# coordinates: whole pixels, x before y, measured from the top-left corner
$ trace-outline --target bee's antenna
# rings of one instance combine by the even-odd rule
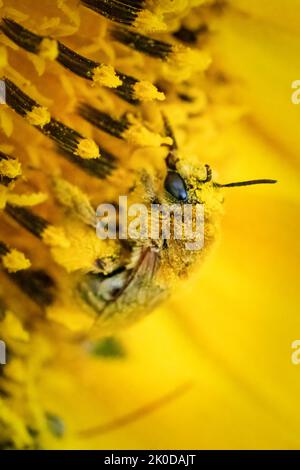
[[[207,182],[210,182],[212,179],[212,171],[211,167],[207,164],[205,164],[206,172],[206,176],[205,180],[201,181],[205,183]]]
[[[176,163],[178,162],[178,158],[176,156],[173,152],[169,152],[165,160],[167,168],[170,170],[176,171]]]
[[[173,141],[173,144],[168,146],[170,149],[170,151],[179,149],[178,148],[177,142],[175,137],[174,132],[166,115],[162,112],[162,117],[164,125],[164,130],[165,134],[167,137],[171,137]]]
[[[162,144],[168,147],[169,151],[169,152],[165,160],[167,168],[170,170],[176,171],[176,164],[179,160],[176,154],[177,154],[178,147],[174,132],[167,117],[164,112],[161,112],[161,114],[164,126],[164,132],[165,136],[170,137],[172,140],[172,144]]]
[[[220,187],[231,187],[246,186],[262,184],[273,184],[277,183],[277,180],[267,179],[259,179],[257,180],[252,180],[248,181],[236,182],[225,184],[214,183],[215,186]]]

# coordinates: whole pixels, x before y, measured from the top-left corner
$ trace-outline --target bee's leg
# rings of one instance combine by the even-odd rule
[[[109,256],[104,256],[95,260],[96,272],[101,274],[108,275],[120,268],[120,260],[118,256],[114,255],[107,255]]]

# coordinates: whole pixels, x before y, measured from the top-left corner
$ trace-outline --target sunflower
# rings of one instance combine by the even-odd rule
[[[1,283],[0,294],[0,340],[5,343],[6,365],[0,365],[0,442],[2,449],[198,449],[299,448],[299,414],[298,409],[299,371],[292,359],[292,344],[300,336],[298,275],[299,255],[299,142],[297,130],[299,107],[292,102],[293,84],[299,77],[300,63],[297,44],[300,1],[214,0],[43,0],[0,0],[1,19],[0,50],[1,83],[0,126]],[[224,211],[220,219],[220,202],[206,192],[209,214],[219,212],[209,227],[209,237],[215,241],[205,262],[199,262],[186,280],[178,282],[170,297],[137,322],[122,329],[105,328],[92,339],[88,336],[95,319],[74,294],[74,283],[85,276],[118,269],[121,245],[114,240],[100,241],[91,227],[95,208],[100,202],[114,202],[120,194],[127,194],[137,177],[160,171],[175,141],[181,158],[200,168],[206,164],[213,168],[213,180],[223,182],[272,178],[280,180],[277,185],[221,189]],[[163,282],[173,285],[167,274]]]

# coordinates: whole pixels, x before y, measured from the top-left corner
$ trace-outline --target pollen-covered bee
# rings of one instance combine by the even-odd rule
[[[275,183],[275,180],[255,180],[222,185],[213,181],[211,168],[207,165],[196,167],[181,158],[175,143],[166,158],[166,168],[164,173],[152,179],[148,173],[139,174],[139,179],[128,199],[128,203],[139,200],[148,208],[147,233],[142,232],[140,218],[138,234],[132,239],[127,231],[128,238],[116,240],[120,247],[119,261],[110,272],[87,275],[78,282],[77,289],[82,299],[97,315],[96,323],[98,327],[95,331],[122,326],[130,323],[151,310],[160,302],[168,296],[176,281],[187,277],[193,267],[199,265],[208,252],[216,236],[219,218],[224,200],[222,188],[256,184]],[[157,223],[157,219],[153,222],[152,207],[165,209],[160,212],[158,236],[156,231],[153,239],[149,226]],[[202,219],[196,223],[197,214],[193,210],[198,206],[202,207]],[[186,221],[183,216],[183,211],[188,205],[191,209],[190,216]],[[183,228],[178,237],[176,232],[176,223]],[[187,234],[187,221],[195,230]],[[163,232],[164,220],[169,224],[167,233]],[[176,212],[176,208],[184,209]]]
[[[78,114],[95,127],[119,139],[131,142],[133,134],[136,142],[147,140],[166,150],[165,164],[158,172],[151,174],[146,170],[135,173],[134,182],[127,195],[129,212],[133,205],[142,204],[146,211],[144,218],[148,230],[135,230],[136,235],[125,229],[120,207],[115,212],[117,237],[97,237],[96,229],[99,225],[95,208],[81,189],[62,178],[52,177],[52,189],[57,201],[68,213],[60,230],[43,217],[37,215],[28,208],[8,202],[4,212],[49,246],[54,261],[64,269],[58,286],[49,274],[41,270],[28,269],[24,270],[11,269],[11,264],[16,265],[16,253],[12,262],[11,250],[3,242],[0,246],[2,261],[11,279],[46,311],[49,318],[64,324],[72,329],[94,335],[106,334],[139,318],[168,296],[175,283],[188,275],[193,266],[199,266],[215,238],[223,201],[223,188],[273,182],[275,180],[257,180],[225,184],[214,182],[211,168],[206,164],[196,166],[181,156],[175,136],[165,115],[161,114],[163,132],[158,135],[143,127],[128,113],[117,119],[87,103],[78,103]],[[137,105],[143,101],[161,100],[165,95],[152,84],[124,74],[104,64],[92,61],[76,53],[55,39],[36,35],[11,19],[4,18],[0,28],[6,36],[28,52],[44,56],[50,54],[51,58],[77,75],[107,88],[131,105]],[[117,158],[96,142],[53,117],[48,110],[22,91],[12,80],[5,78],[6,104],[29,123],[55,143],[60,155],[89,175],[102,179],[113,173],[117,166]],[[171,45],[125,29],[114,29],[111,34],[118,41],[141,52],[166,60],[178,53]],[[10,162],[11,156],[2,154],[0,159]],[[167,234],[163,228],[167,218],[169,224]],[[1,184],[10,184],[6,175]],[[156,209],[156,218],[154,223],[152,209]],[[95,2],[83,2],[91,8]]]

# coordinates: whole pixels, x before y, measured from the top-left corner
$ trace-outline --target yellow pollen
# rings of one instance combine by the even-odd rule
[[[30,207],[44,202],[48,199],[48,195],[46,193],[38,192],[39,193],[25,194],[14,194],[12,193],[7,195],[7,202],[17,206],[25,206]]]
[[[122,135],[129,143],[142,147],[149,147],[147,146],[159,147],[162,145],[172,145],[173,141],[171,137],[165,137],[151,131],[141,124],[139,123],[135,123],[128,128]]]
[[[143,101],[151,101],[156,100],[161,101],[165,100],[165,96],[164,93],[158,91],[156,87],[151,83],[147,81],[138,81],[134,86],[135,98],[140,100]]]
[[[21,165],[19,161],[14,159],[11,159],[7,160],[1,160],[0,163],[0,174],[7,177],[12,178],[16,178],[16,177],[21,175]]]
[[[42,238],[46,245],[53,247],[68,248],[69,246],[69,242],[67,238],[63,229],[59,227],[56,227],[52,225],[50,225],[43,231],[42,236]]]
[[[100,154],[99,149],[96,143],[91,139],[84,138],[79,141],[76,152],[75,153],[79,156],[84,159],[95,159],[100,157]]]
[[[49,38],[44,38],[41,42],[39,49],[39,56],[45,59],[48,59],[54,61],[57,57],[59,53],[58,44],[58,43],[55,39]]]
[[[26,118],[27,120],[31,125],[43,128],[44,126],[50,122],[51,118],[51,116],[47,108],[40,106],[35,106],[32,110],[26,114]]]
[[[178,45],[173,46],[173,52],[169,57],[167,61],[166,66],[168,66],[168,76],[171,68],[172,78],[178,82],[182,82],[189,79],[192,75],[198,72],[203,72],[210,66],[211,62],[211,58],[209,54],[205,51],[201,51],[192,49],[188,47],[185,47]]]
[[[28,269],[31,265],[30,261],[24,256],[24,254],[14,249],[11,249],[7,254],[2,257],[2,262],[4,267],[8,272],[13,273],[21,270]]]
[[[162,16],[151,12],[148,10],[143,10],[137,17],[134,23],[134,26],[138,29],[143,32],[149,32],[166,31],[167,27],[166,23],[164,21]]]
[[[92,75],[93,81],[97,84],[102,85],[111,88],[116,88],[122,85],[122,81],[117,75],[114,68],[112,66],[108,65],[100,65],[93,70],[93,77]]]

